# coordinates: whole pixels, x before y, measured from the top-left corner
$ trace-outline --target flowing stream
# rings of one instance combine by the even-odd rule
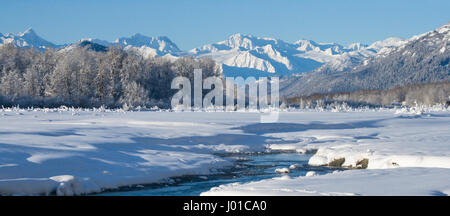
[[[238,182],[243,183],[287,175],[291,177],[305,176],[308,171],[314,171],[320,175],[332,172],[336,170],[343,170],[339,168],[308,166],[308,161],[312,154],[304,154],[279,152],[277,153],[239,154],[220,155],[223,157],[232,159],[236,161],[233,167],[224,169],[216,173],[208,175],[194,175],[170,178],[167,182],[163,183],[145,185],[141,185],[130,187],[123,187],[118,190],[110,191],[106,191],[96,195],[119,196],[197,196],[213,187],[225,184]],[[288,168],[292,165],[296,165],[296,169],[290,169],[290,173],[287,174],[275,173],[275,169],[280,168]]]

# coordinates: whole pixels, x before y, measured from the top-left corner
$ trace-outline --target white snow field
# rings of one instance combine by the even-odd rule
[[[290,178],[286,172],[279,178],[241,184],[231,184],[213,188],[201,195],[450,195],[450,110],[441,108],[416,110],[406,109],[349,110],[338,112],[313,110],[281,112],[279,123],[260,123],[260,113],[230,112],[163,112],[155,111],[129,112],[105,110],[64,109],[0,109],[0,195],[76,195],[94,193],[123,186],[164,182],[167,178],[190,174],[208,174],[233,163],[212,153],[258,152],[272,150],[294,150],[301,153],[318,151],[309,160],[309,165],[325,165],[331,162],[346,166],[368,168],[350,170],[324,175],[310,174],[306,177]]]

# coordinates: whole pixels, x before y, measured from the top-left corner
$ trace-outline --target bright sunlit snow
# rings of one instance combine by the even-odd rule
[[[43,194],[72,195],[98,192],[122,186],[163,182],[170,177],[192,174],[207,175],[234,162],[212,153],[261,152],[272,150],[294,150],[300,153],[316,153],[310,158],[309,165],[325,165],[333,163],[348,167],[368,168],[350,170],[323,175],[312,173],[296,178],[289,177],[289,169],[275,170],[282,178],[264,180],[259,182],[225,185],[211,189],[203,195],[357,195],[445,195],[450,193],[450,144],[450,112],[441,107],[428,110],[399,109],[353,110],[338,112],[312,110],[281,112],[279,123],[260,123],[260,113],[219,112],[175,112],[155,111],[131,112],[104,110],[52,109],[0,109],[0,194]],[[292,164],[291,169],[299,165]]]

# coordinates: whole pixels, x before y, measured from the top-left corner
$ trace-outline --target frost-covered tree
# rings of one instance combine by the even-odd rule
[[[5,72],[3,77],[2,77],[0,86],[1,94],[10,97],[14,100],[15,99],[23,94],[23,89],[22,87],[23,83],[23,79],[19,70],[16,69]]]
[[[147,90],[145,89],[140,85],[135,82],[130,82],[132,83],[128,83],[125,85],[123,94],[119,101],[121,104],[129,106],[129,107],[144,106],[148,105],[150,100],[149,99]]]

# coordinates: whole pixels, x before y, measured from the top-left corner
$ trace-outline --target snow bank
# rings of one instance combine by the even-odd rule
[[[399,168],[397,169],[357,170],[352,170],[317,176],[290,178],[277,178],[242,184],[233,184],[221,185],[201,194],[203,196],[225,196],[230,195],[237,196],[241,195],[250,196],[268,196],[272,195],[287,196],[328,196],[371,195],[375,196],[382,195],[450,195],[450,172],[448,169],[434,168]]]
[[[282,173],[287,174],[285,173],[290,173],[290,170],[287,168],[277,168],[276,170],[275,168],[275,173]]]
[[[448,111],[442,112],[434,112],[426,111],[419,115],[414,111],[407,109],[402,112],[393,109],[393,113],[385,112],[337,113],[333,116],[328,113],[312,113],[308,116],[301,116],[305,119],[297,119],[301,122],[313,119],[318,122],[300,127],[298,131],[275,133],[269,133],[270,136],[289,141],[285,143],[268,145],[271,150],[285,150],[296,151],[300,153],[315,153],[310,159],[308,164],[316,166],[329,165],[357,168],[379,169],[403,167],[421,167],[450,168],[450,150],[448,142],[450,138],[450,115]]]
[[[316,176],[318,174],[314,171],[308,171],[305,176],[308,177],[312,176]]]

